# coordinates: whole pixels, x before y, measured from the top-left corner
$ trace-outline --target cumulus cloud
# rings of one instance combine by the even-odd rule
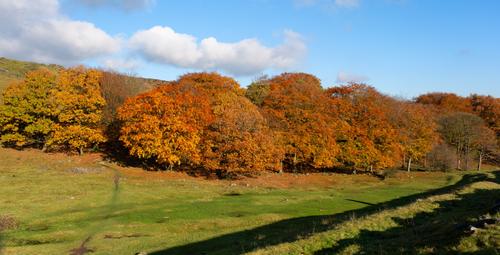
[[[79,0],[79,2],[87,6],[92,7],[98,7],[109,6],[118,8],[126,10],[134,10],[147,8],[153,5],[156,2],[153,0]]]
[[[111,58],[104,60],[101,64],[107,69],[118,71],[132,72],[136,70],[140,65],[140,63],[138,60],[134,59]]]
[[[369,79],[369,77],[362,75],[345,72],[342,71],[337,74],[337,82],[340,83],[360,83],[367,82]]]
[[[0,0],[0,42],[0,55],[20,59],[51,63],[66,64],[74,64],[83,60],[108,54],[118,51],[120,47],[120,40],[114,38],[90,22],[72,20],[62,15],[59,10],[59,2],[56,0],[18,0],[14,1],[6,0]]]
[[[146,30],[139,31],[132,36],[129,42],[131,48],[136,52],[143,56],[146,60],[178,67],[209,70],[219,70],[236,75],[250,75],[258,73],[268,68],[281,69],[285,69],[293,67],[304,57],[307,50],[304,41],[300,35],[290,30],[284,31],[284,40],[282,44],[275,47],[268,47],[263,45],[256,39],[246,39],[233,43],[219,42],[215,37],[210,37],[200,40],[193,36],[188,34],[179,33],[168,27],[156,26]]]

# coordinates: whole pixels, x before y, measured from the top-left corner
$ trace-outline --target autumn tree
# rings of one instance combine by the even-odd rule
[[[205,126],[200,147],[203,154],[202,164],[204,168],[220,175],[229,175],[247,172],[256,172],[264,170],[279,170],[282,157],[278,147],[274,144],[274,139],[257,107],[244,97],[244,90],[240,88],[238,83],[231,78],[222,76],[215,73],[195,73],[182,76],[176,83],[180,90],[189,90],[194,91],[201,96],[205,96],[209,101],[214,120]]]
[[[23,81],[13,83],[7,88],[3,94],[3,105],[0,106],[0,142],[6,146],[12,146],[20,148],[30,146],[40,148],[46,148],[47,141],[50,137],[53,131],[54,122],[57,121],[57,103],[55,99],[57,88],[57,74],[44,68],[28,73]]]
[[[469,99],[457,95],[453,93],[443,93],[436,92],[432,93],[429,93],[418,96],[415,100],[416,103],[433,106],[440,112],[445,114],[455,112],[471,112],[472,110],[471,103]]]
[[[394,166],[399,157],[400,147],[398,141],[398,133],[391,123],[388,116],[389,108],[392,99],[379,93],[372,87],[362,84],[350,84],[345,86],[333,87],[324,92],[330,98],[332,107],[331,111],[337,115],[341,125],[338,129],[339,143],[341,150],[338,156],[339,161],[346,167],[355,170],[372,170],[375,168],[383,168]]]
[[[115,120],[118,108],[124,103],[127,98],[134,96],[152,89],[153,87],[142,79],[112,71],[103,71],[100,80],[102,97],[106,100],[106,105],[103,111],[103,121],[105,125],[108,125]]]
[[[285,163],[288,168],[294,171],[303,169],[316,168],[329,168],[339,165],[336,159],[339,149],[336,143],[335,124],[328,112],[327,98],[324,94],[319,79],[311,75],[302,73],[285,73],[265,81],[261,81],[261,84],[268,84],[269,89],[262,101],[261,109],[276,137],[279,144],[285,150]]]
[[[251,102],[260,107],[267,96],[269,94],[270,88],[269,80],[267,76],[263,76],[254,81],[248,86],[246,90],[245,95]]]
[[[498,140],[498,144],[500,145],[500,98],[495,98],[491,96],[483,96],[474,94],[469,97],[471,102],[472,107],[472,111],[483,119],[488,127],[495,132]]]
[[[105,103],[100,93],[100,71],[78,67],[70,69],[62,69],[56,74],[46,69],[41,69],[27,74],[25,80],[9,87],[4,94],[4,103],[0,112],[1,140],[3,145],[21,147],[32,146],[45,149],[77,150],[80,154],[86,149],[104,142],[104,137],[99,127],[102,111]]]
[[[403,163],[406,163],[407,170],[410,171],[412,162],[422,160],[433,148],[436,144],[438,140],[437,125],[433,114],[426,106],[403,101],[395,102],[391,108],[390,115],[390,120],[396,128],[398,133],[398,139],[400,143],[403,154]]]
[[[482,164],[485,158],[491,157],[493,162],[498,161],[500,152],[498,150],[498,144],[494,141],[495,133],[490,129],[482,125],[477,131],[479,131],[473,136],[472,143],[471,147],[477,152],[477,171],[481,170]]]
[[[57,80],[58,90],[54,95],[57,106],[55,110],[58,118],[53,127],[54,132],[47,142],[47,146],[74,150],[78,150],[81,155],[84,149],[89,148],[95,145],[105,142],[105,138],[100,127],[102,116],[102,111],[105,106],[105,101],[101,94],[100,84],[101,72],[94,69],[88,69],[81,67],[77,67],[60,71]]]
[[[273,138],[268,131],[266,121],[260,114],[256,106],[244,97],[244,92],[233,79],[213,73],[194,73],[182,76],[177,81],[136,97],[128,99],[120,109],[118,115],[123,124],[120,138],[133,156],[145,159],[150,159],[160,164],[171,166],[181,164],[187,164],[194,168],[201,168],[218,174],[222,176],[267,170],[275,170],[279,168],[280,154],[273,142]]]
[[[465,169],[469,169],[469,159],[472,152],[476,149],[484,150],[482,148],[487,146],[486,141],[491,140],[495,141],[491,131],[488,132],[483,120],[479,117],[475,115],[467,113],[458,112],[458,113],[449,114],[439,120],[440,127],[439,130],[444,140],[455,148],[457,158],[456,169],[462,169],[462,161],[465,160]]]
[[[161,165],[165,165],[171,168],[176,165],[185,164],[199,164],[201,157],[199,145],[202,135],[204,125],[212,120],[209,103],[206,97],[199,97],[192,91],[179,91],[178,87],[171,85],[164,85],[149,92],[127,99],[118,111],[118,117],[122,122],[120,139],[129,150],[130,154],[144,160],[151,160]]]

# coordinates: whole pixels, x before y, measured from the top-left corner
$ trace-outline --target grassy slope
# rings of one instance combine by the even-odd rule
[[[9,59],[0,56],[0,95],[6,87],[13,81],[23,79],[26,73],[35,70],[39,68],[44,67],[48,68],[52,70],[57,70],[63,67],[56,65],[52,64],[48,65],[31,62],[21,61]],[[154,79],[141,78],[135,77],[131,77],[132,79],[136,79],[144,84],[144,89],[149,89],[159,85],[165,83],[165,81]],[[1,103],[1,96],[0,101]]]
[[[357,210],[343,218],[331,218],[332,223],[325,221],[329,230],[309,236],[291,243],[284,243],[255,250],[252,254],[312,254],[316,255],[337,254],[499,254],[500,250],[500,212],[497,207],[500,200],[500,171],[492,173],[466,175],[460,182],[432,193],[422,194],[403,200],[397,199],[381,205],[374,205],[371,209]],[[485,226],[478,223],[485,219],[492,219],[498,223]],[[470,230],[470,226],[477,226],[481,228],[473,234]],[[493,210],[495,204],[497,208]]]
[[[1,57],[0,58],[0,93],[8,86],[11,81],[22,79],[27,72],[37,69],[41,67],[45,67],[54,70],[60,68],[60,66],[54,65],[47,65],[30,62],[21,61],[13,60]]]
[[[93,254],[133,254],[139,251],[158,252],[165,254],[198,254],[202,251],[212,254],[234,254],[251,251],[275,254],[302,252],[301,246],[308,247],[305,253],[328,247],[332,242],[327,230],[334,227],[332,216],[373,207],[368,205],[396,199],[454,183],[462,176],[456,174],[420,175],[414,178],[405,180],[393,179],[382,181],[372,178],[355,178],[339,175],[334,177],[339,180],[337,185],[325,188],[307,186],[286,189],[233,185],[228,181],[211,181],[189,178],[150,178],[136,175],[140,170],[100,164],[100,158],[93,159],[44,154],[32,151],[22,152],[0,148],[0,215],[10,215],[18,221],[18,227],[3,232],[0,237],[0,245],[4,254],[62,254],[79,247],[95,250]],[[326,234],[325,239],[314,240],[314,233]],[[395,225],[388,220],[379,227],[386,228]],[[352,238],[354,231],[346,232],[346,238]],[[81,245],[89,237],[89,241]]]

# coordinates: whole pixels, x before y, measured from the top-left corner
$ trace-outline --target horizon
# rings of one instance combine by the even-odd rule
[[[261,75],[274,75],[284,72],[305,72],[318,76],[324,88],[355,81],[365,83],[388,95],[410,99],[427,92],[448,92],[463,96],[478,94],[500,97],[500,62],[500,19],[494,11],[500,9],[500,1],[439,1],[389,0],[285,0],[281,1],[251,0],[234,2],[222,0],[215,5],[200,1],[165,2],[150,0],[62,0],[10,1],[0,0],[0,11],[7,14],[0,19],[4,25],[0,27],[0,56],[21,60],[68,66],[83,64],[91,67],[106,68],[147,78],[173,80],[188,72],[215,71],[233,77],[244,87]]]

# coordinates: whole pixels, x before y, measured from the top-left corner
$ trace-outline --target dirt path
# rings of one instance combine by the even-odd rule
[[[102,214],[104,219],[108,219],[114,211],[116,204],[118,200],[120,188],[120,181],[121,175],[119,171],[111,166],[101,162],[101,165],[113,171],[113,179],[114,187],[111,199],[107,206],[103,208]],[[70,250],[70,255],[83,255],[87,253],[95,252],[95,250],[91,248],[87,247],[87,245],[92,238],[106,226],[105,222],[102,222],[96,226],[98,227],[92,228],[87,238],[83,240],[79,247]]]

